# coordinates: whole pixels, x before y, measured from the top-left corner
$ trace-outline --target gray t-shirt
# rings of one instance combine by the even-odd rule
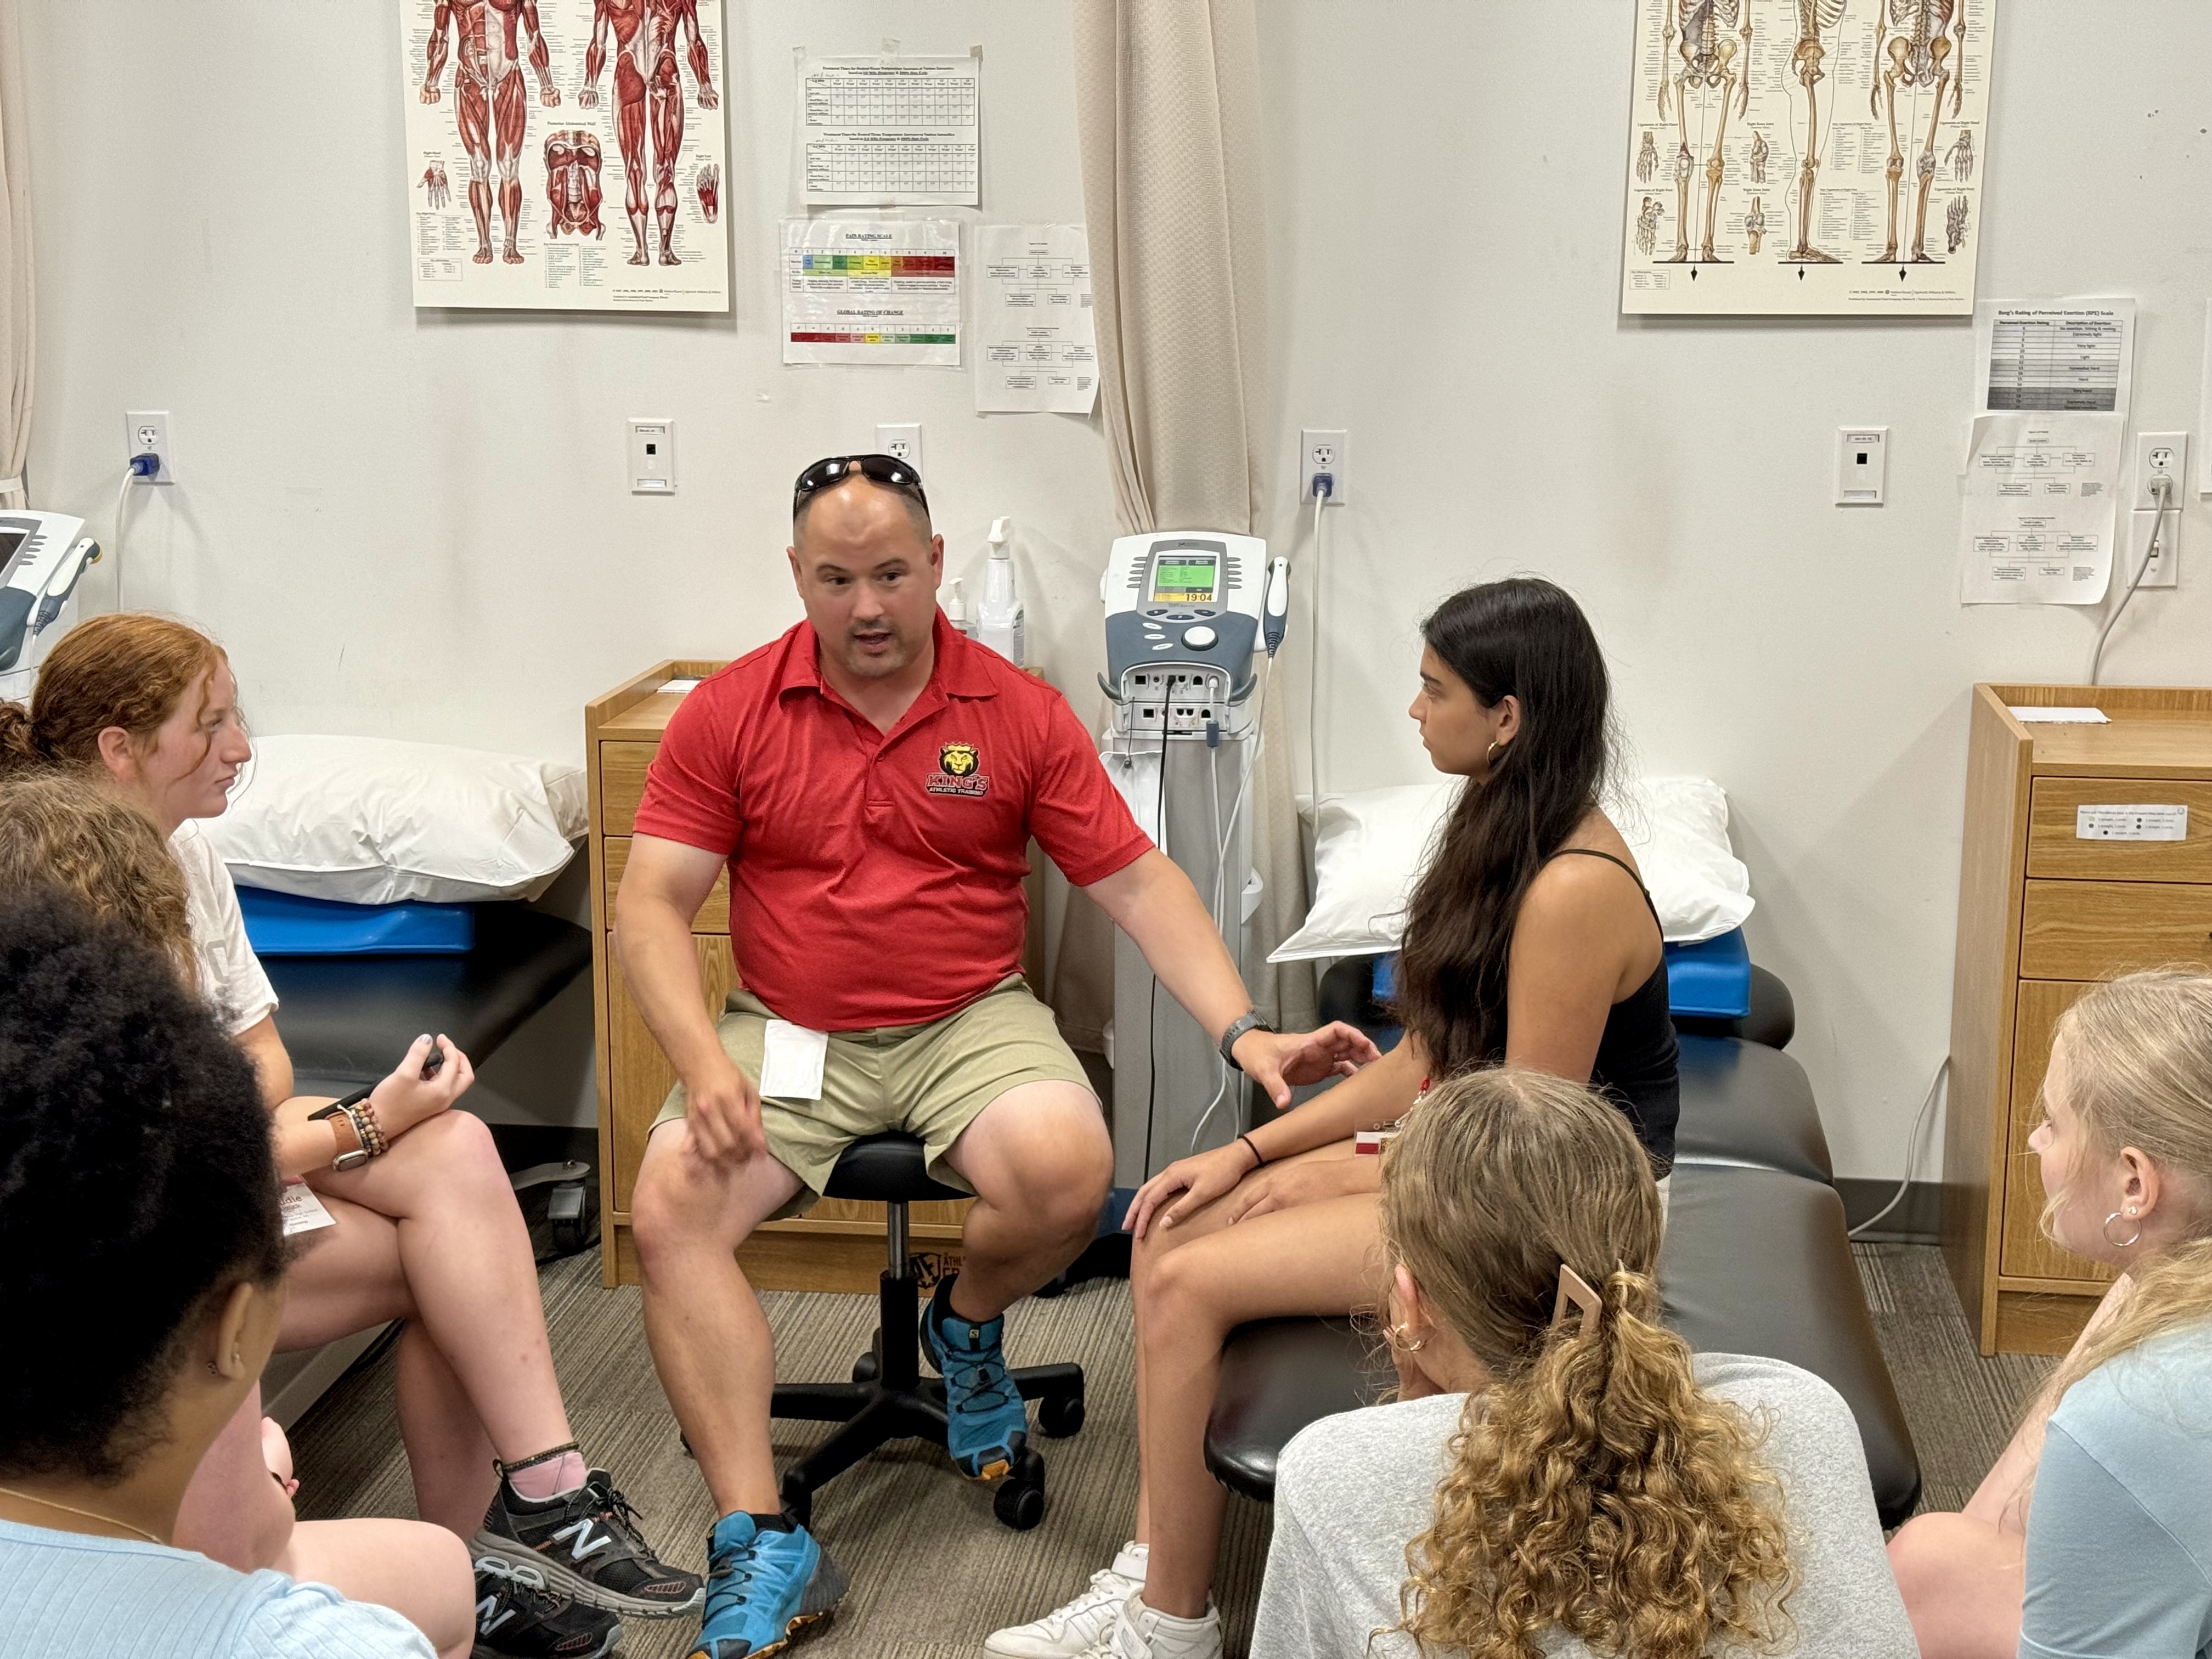
[[[2106,1364],[2070,1388],[2051,1418],[2038,1468],[2027,1534],[2026,1589],[2019,1653],[2022,1659],[2191,1659],[2212,1655],[2212,1327],[2201,1326],[2158,1338]]]
[[[1398,1622],[1407,1545],[1431,1523],[1435,1489],[1448,1469],[1448,1447],[1468,1396],[1449,1394],[1328,1417],[1301,1431],[1281,1453],[1275,1494],[1273,1537],[1250,1652],[1253,1659],[1416,1659],[1415,1644],[1401,1633],[1369,1638]],[[1798,1583],[1785,1608],[1796,1626],[1795,1659],[1917,1659],[1917,1649],[1886,1556],[1861,1440],[1848,1407],[1829,1383],[1800,1368],[1765,1358],[1709,1354],[1695,1358],[1694,1374],[1704,1389],[1771,1425],[1761,1452],[1782,1486]],[[1554,1632],[1538,1644],[1560,1659],[1586,1659],[1586,1645]]]

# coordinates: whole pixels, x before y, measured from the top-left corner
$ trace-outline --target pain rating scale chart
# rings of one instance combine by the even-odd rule
[[[959,227],[957,222],[898,220],[875,216],[861,219],[790,219],[784,222],[784,362],[959,366],[961,313]]]

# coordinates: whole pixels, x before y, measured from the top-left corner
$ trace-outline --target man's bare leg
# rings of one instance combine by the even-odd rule
[[[633,1238],[640,1254],[647,1334],[658,1375],[714,1501],[717,1514],[775,1512],[781,1504],[768,1427],[775,1364],[771,1334],[755,1294],[733,1258],[736,1247],[801,1189],[797,1176],[765,1154],[736,1165],[709,1164],[692,1150],[686,1123],[665,1124],[650,1138],[633,1196]]]
[[[953,1310],[963,1318],[986,1322],[1067,1267],[1093,1237],[1111,1179],[1112,1152],[1099,1103],[1088,1090],[1070,1083],[1050,1081],[1020,1085],[997,1097],[966,1127],[945,1158],[978,1194],[964,1224],[963,1265],[950,1297]]]

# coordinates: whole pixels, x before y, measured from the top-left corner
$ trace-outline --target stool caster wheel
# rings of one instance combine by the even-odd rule
[[[1053,1437],[1068,1437],[1079,1431],[1085,1421],[1085,1403],[1083,1395],[1050,1396],[1039,1403],[1038,1426],[1044,1435]]]
[[[870,1352],[855,1361],[851,1370],[851,1380],[856,1383],[874,1382],[880,1374],[880,1348],[881,1338],[879,1334],[872,1339]]]
[[[999,1521],[1012,1530],[1030,1530],[1039,1524],[1045,1515],[1045,1467],[1042,1460],[1035,1451],[1025,1449],[1016,1456],[1012,1468],[994,1495],[994,1510]]]

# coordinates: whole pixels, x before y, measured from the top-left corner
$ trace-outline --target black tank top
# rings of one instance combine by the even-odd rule
[[[1661,960],[1647,980],[1630,995],[1611,1006],[1593,1065],[1589,1085],[1620,1106],[1662,1177],[1670,1170],[1674,1158],[1680,1103],[1677,1040],[1671,1018],[1666,960],[1662,951]],[[1656,906],[1631,866],[1599,849],[1570,848],[1559,854],[1597,857],[1618,866],[1636,880],[1657,926]]]

